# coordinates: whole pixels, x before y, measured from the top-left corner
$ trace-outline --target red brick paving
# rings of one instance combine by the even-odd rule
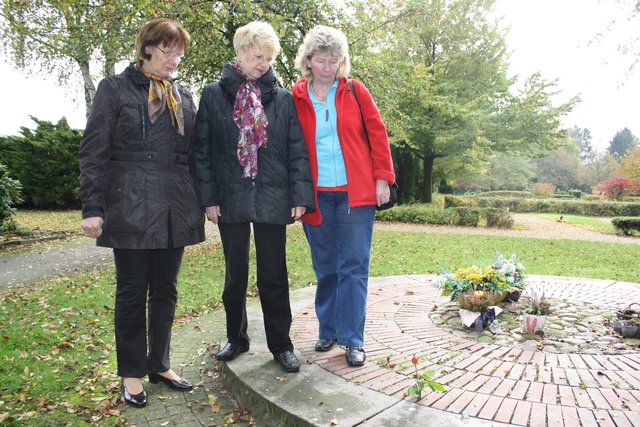
[[[365,347],[368,359],[363,367],[355,368],[346,366],[343,350],[336,348],[327,353],[316,353],[313,348],[318,332],[313,305],[295,314],[292,330],[295,345],[310,361],[345,379],[392,396],[402,397],[413,381],[414,369],[410,359],[415,355],[419,358],[419,371],[432,370],[436,372],[434,379],[444,384],[447,391],[443,394],[425,390],[422,399],[415,403],[437,409],[492,421],[532,426],[640,426],[640,352],[622,353],[613,355],[557,354],[482,343],[451,334],[434,326],[428,315],[434,306],[447,301],[432,284],[436,276],[397,276],[394,284],[387,277],[382,284],[371,278],[365,330]],[[638,284],[550,277],[535,277],[532,286],[550,298],[578,300],[615,309],[637,299]]]

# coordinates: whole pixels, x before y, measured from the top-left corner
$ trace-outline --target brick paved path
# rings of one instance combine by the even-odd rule
[[[431,322],[428,315],[433,306],[447,301],[432,285],[436,275],[387,277],[370,284],[365,340],[368,359],[364,366],[355,368],[346,366],[344,351],[337,348],[327,353],[316,353],[313,348],[318,332],[313,304],[296,313],[292,329],[295,345],[311,362],[347,380],[376,391],[400,398],[412,383],[413,366],[410,361],[413,355],[419,356],[419,370],[435,370],[438,379],[448,390],[444,393],[429,392],[417,404],[458,414],[497,422],[536,426],[640,426],[640,350],[611,355],[557,354],[481,343],[443,331]],[[543,290],[549,298],[577,300],[617,308],[639,300],[640,284],[601,280],[542,277],[530,276],[532,287]]]

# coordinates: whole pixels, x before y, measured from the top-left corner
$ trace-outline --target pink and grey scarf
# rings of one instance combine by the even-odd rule
[[[240,131],[240,136],[237,150],[238,160],[243,169],[242,176],[244,178],[248,177],[253,178],[257,175],[258,169],[258,149],[267,145],[267,130],[268,122],[264,108],[261,101],[261,92],[256,80],[250,79],[242,73],[238,64],[234,62],[234,67],[243,78],[243,82],[239,86],[236,94],[233,111],[233,119]]]

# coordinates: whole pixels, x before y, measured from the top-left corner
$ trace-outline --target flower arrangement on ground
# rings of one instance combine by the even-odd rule
[[[531,295],[526,299],[522,307],[523,332],[531,334],[542,332],[545,324],[547,315],[551,314],[553,310],[550,302],[543,294],[539,294],[535,291],[531,291]]]
[[[524,267],[515,254],[508,258],[494,250],[496,261],[492,264],[484,268],[474,266],[458,269],[453,273],[449,272],[445,272],[436,284],[441,290],[442,295],[450,296],[452,301],[457,301],[463,292],[470,291],[476,291],[491,292],[503,297],[507,293],[516,290],[521,290],[525,288],[524,280],[525,278]]]

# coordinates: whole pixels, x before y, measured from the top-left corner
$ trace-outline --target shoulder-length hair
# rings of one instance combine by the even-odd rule
[[[348,76],[350,69],[350,61],[347,38],[341,30],[331,27],[321,25],[317,25],[310,30],[306,35],[298,51],[295,61],[295,65],[302,72],[302,77],[307,78],[312,76],[311,69],[309,68],[308,61],[313,55],[319,52],[328,53],[338,58],[340,62],[336,75],[337,79]]]

